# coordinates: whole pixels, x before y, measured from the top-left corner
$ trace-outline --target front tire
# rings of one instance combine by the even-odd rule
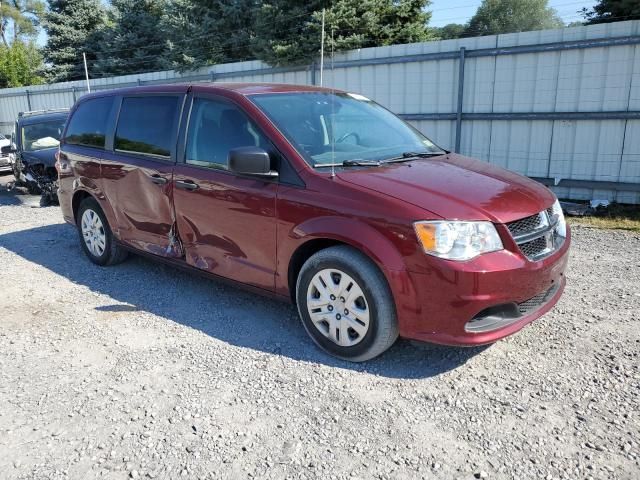
[[[362,362],[373,358],[383,353],[394,343],[398,336],[397,318],[392,295],[385,277],[375,264],[359,251],[347,246],[336,246],[317,252],[306,261],[299,274],[296,287],[296,294],[298,309],[302,322],[308,334],[318,346],[327,352],[342,359],[355,362]]]
[[[127,256],[127,251],[117,244],[107,221],[106,217],[96,200],[90,197],[83,200],[80,205],[77,213],[76,222],[82,247],[88,258],[94,263],[101,266],[113,265],[122,262]]]

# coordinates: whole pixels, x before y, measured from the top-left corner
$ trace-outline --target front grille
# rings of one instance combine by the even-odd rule
[[[553,285],[550,289],[535,296],[523,302],[517,304],[518,311],[522,315],[526,315],[536,310],[545,304],[555,293],[558,287],[557,285]]]
[[[526,234],[539,228],[543,222],[542,218],[540,214],[537,214],[512,222],[507,225],[511,233],[515,238],[521,235]]]
[[[559,247],[564,240],[556,235],[555,229],[558,218],[553,215],[552,207],[541,212],[509,223],[508,222],[507,227],[522,253],[530,260],[534,261],[539,260],[549,255]]]
[[[529,258],[535,258],[539,256],[544,254],[548,247],[546,238],[543,236],[530,241],[518,245],[523,254]]]

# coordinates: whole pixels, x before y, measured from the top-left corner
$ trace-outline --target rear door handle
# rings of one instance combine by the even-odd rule
[[[156,184],[160,185],[164,185],[168,183],[168,180],[165,178],[157,174],[155,175],[150,176],[151,181]]]
[[[175,182],[177,188],[185,190],[193,191],[198,189],[199,187],[196,183],[191,180],[180,180]]]

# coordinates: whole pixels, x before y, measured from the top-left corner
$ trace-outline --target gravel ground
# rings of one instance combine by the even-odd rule
[[[0,275],[3,291],[0,300],[0,478],[10,478],[252,478],[471,479],[475,478],[540,479],[636,479],[640,477],[640,236],[623,232],[575,227],[568,288],[556,309],[523,331],[488,348],[460,349],[416,345],[402,340],[380,358],[358,366],[335,360],[318,351],[306,336],[293,308],[135,257],[120,266],[102,269],[91,264],[82,254],[74,229],[64,224],[57,207],[37,208],[37,198],[5,192],[0,194]]]

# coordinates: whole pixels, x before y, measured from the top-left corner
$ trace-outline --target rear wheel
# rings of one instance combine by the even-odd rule
[[[106,217],[96,200],[92,198],[86,198],[81,203],[79,207],[76,219],[77,225],[82,247],[85,253],[93,263],[103,266],[116,264],[122,262],[127,256],[127,251],[117,245],[107,221]]]
[[[304,327],[316,344],[329,353],[343,359],[356,362],[365,361],[380,355],[394,343],[398,336],[398,329],[395,308],[391,292],[385,278],[375,264],[359,251],[347,246],[337,246],[320,251],[308,259],[302,268],[297,280],[296,293],[298,308]]]

